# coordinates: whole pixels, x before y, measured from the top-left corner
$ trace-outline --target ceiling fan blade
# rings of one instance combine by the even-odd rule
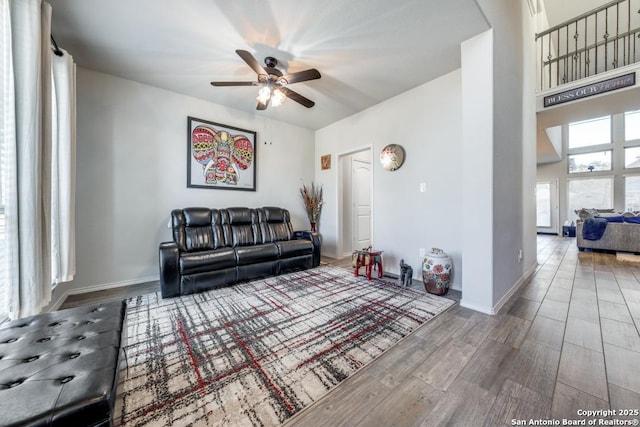
[[[321,78],[321,75],[317,69],[313,69],[306,70],[290,74],[282,77],[290,84],[300,82],[317,79]]]
[[[258,62],[255,58],[250,52],[243,50],[236,50],[236,53],[259,75],[266,75],[268,74],[262,66]]]
[[[283,92],[286,96],[288,98],[308,108],[314,107],[315,103],[309,99],[292,90],[285,87],[280,87],[279,90]]]
[[[251,81],[253,82],[211,82],[212,87],[213,86],[256,86],[260,83],[256,82]]]
[[[269,100],[268,99],[266,104],[261,103],[263,102],[258,101],[256,108],[256,110],[266,110],[268,106],[269,102]]]

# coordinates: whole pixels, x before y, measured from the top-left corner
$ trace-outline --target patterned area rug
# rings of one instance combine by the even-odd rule
[[[128,375],[121,387],[121,417],[118,424],[128,426],[161,426],[172,425],[233,426],[240,425],[269,426],[279,425],[308,405],[317,400],[342,381],[383,353],[408,334],[452,305],[454,301],[399,286],[391,280],[355,277],[348,270],[329,266],[322,266],[314,269],[251,282],[200,294],[163,300],[157,293],[131,299],[128,303],[128,343],[126,349],[129,366]]]

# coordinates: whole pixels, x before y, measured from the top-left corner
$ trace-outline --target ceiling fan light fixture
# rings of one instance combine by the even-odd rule
[[[256,99],[262,104],[266,105],[269,100],[271,97],[271,88],[268,86],[263,86],[259,91],[258,95]]]
[[[275,107],[276,107],[282,104],[286,98],[286,97],[282,91],[276,88],[273,92],[271,100],[271,105]]]
[[[256,110],[265,110],[271,102],[271,106],[277,106],[283,103],[287,98],[307,108],[312,108],[316,103],[295,91],[285,87],[291,84],[322,78],[317,69],[309,69],[284,75],[281,70],[277,69],[278,61],[272,57],[265,58],[265,67],[261,65],[249,51],[239,49],[235,51],[241,58],[257,75],[257,81],[241,81],[237,82],[229,81],[212,81],[211,85],[215,87],[244,86],[259,86],[260,88],[257,98],[258,103]]]

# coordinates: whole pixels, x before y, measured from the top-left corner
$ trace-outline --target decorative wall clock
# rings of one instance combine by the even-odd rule
[[[394,171],[400,168],[404,162],[405,154],[403,147],[399,145],[395,144],[389,144],[382,149],[380,155],[380,163],[384,169],[390,171]]]

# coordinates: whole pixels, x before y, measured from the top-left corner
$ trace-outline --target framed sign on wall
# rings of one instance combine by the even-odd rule
[[[188,117],[188,132],[187,147],[188,151],[187,164],[187,187],[199,188],[256,191],[256,132],[192,117]]]

